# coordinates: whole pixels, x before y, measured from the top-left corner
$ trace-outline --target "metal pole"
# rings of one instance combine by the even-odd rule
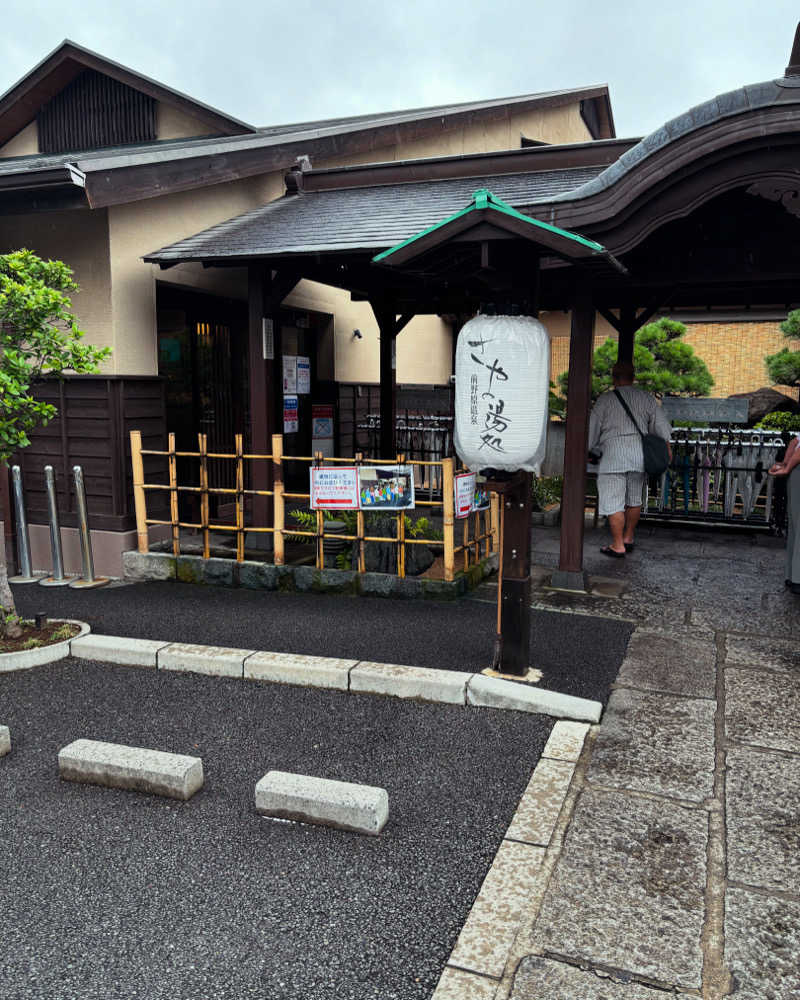
[[[19,465],[13,465],[12,470],[12,486],[15,506],[19,575],[9,578],[11,583],[35,583],[40,577],[33,574],[31,564],[29,534],[24,502],[21,472]]]
[[[94,568],[85,491],[82,468],[76,465],[73,469],[79,527],[82,563],[82,578],[74,580],[70,583],[70,587],[84,589],[101,587],[110,581],[106,578],[95,578],[94,573]]]
[[[60,527],[57,504],[57,497],[54,471],[52,466],[48,465],[44,469],[50,531],[53,568],[51,576],[39,580],[41,586],[67,586],[74,577],[65,577],[64,570]]]

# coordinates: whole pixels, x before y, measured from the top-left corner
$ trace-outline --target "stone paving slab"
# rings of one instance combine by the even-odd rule
[[[667,635],[644,628],[637,628],[631,638],[616,682],[620,686],[671,693],[698,698],[714,698],[716,679],[716,647],[713,641],[697,641],[686,636],[677,638],[675,633]]]
[[[468,672],[439,670],[435,669],[373,662],[361,662],[350,671],[350,691],[462,705],[466,705],[466,688],[473,674]]]
[[[676,698],[654,693],[617,689],[612,694],[593,749],[589,780],[605,785],[700,802],[706,799],[713,791],[715,702],[709,700]]]
[[[160,641],[143,639],[91,634],[72,640],[70,646],[72,655],[78,658],[135,666],[156,668],[158,651],[170,644],[168,640]]]
[[[800,670],[800,652],[796,640],[792,640],[763,636],[745,636],[727,635],[726,640],[726,665],[732,664],[781,671],[795,672]]]
[[[800,759],[741,748],[730,748],[727,754],[727,784],[728,870],[730,879],[759,887],[776,889],[800,894]]]
[[[514,985],[509,1000],[665,1000],[665,993],[637,983],[621,983],[615,981],[605,974],[600,975],[590,970],[586,970],[553,960],[535,957],[528,957],[522,961],[514,979]],[[438,995],[433,1000],[439,1000]]]
[[[582,793],[566,839],[565,846],[546,892],[539,916],[526,943],[537,954],[557,954],[576,962],[599,962],[641,977],[693,989],[700,988],[703,959],[701,947],[706,869],[707,813],[684,807],[672,802],[587,788]]]
[[[526,904],[536,889],[545,852],[543,848],[504,840],[500,847],[451,954],[448,965],[498,978],[502,976],[510,949],[524,914]]]
[[[3,756],[9,753],[11,749],[11,736],[9,727],[5,726],[0,726],[0,756]]]
[[[732,741],[800,753],[800,690],[797,677],[761,670],[730,668],[725,671],[726,699],[726,734]],[[800,759],[795,766],[800,770]]]
[[[505,836],[508,839],[546,847],[549,843],[570,784],[575,766],[573,762],[546,759],[542,758],[536,767]]]
[[[244,678],[248,679],[348,691],[349,685],[349,671],[358,661],[351,660],[273,652],[257,652],[244,660]]]
[[[185,671],[217,676],[243,677],[243,661],[255,652],[254,650],[237,649],[226,647],[173,643],[158,651],[158,669]]]
[[[800,995],[800,902],[764,896],[731,886],[727,892],[725,937],[726,961],[735,982],[735,1000],[796,1000]]]
[[[435,990],[431,1000],[495,1000],[498,984],[495,980],[489,979],[478,975],[447,967],[444,971]]]
[[[590,728],[589,724],[562,720],[555,723],[545,746],[542,757],[566,761],[576,762],[582,752],[586,736]]]

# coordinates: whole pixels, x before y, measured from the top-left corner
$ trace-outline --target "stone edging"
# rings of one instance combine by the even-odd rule
[[[71,653],[75,657],[133,666],[323,688],[345,692],[384,695],[431,702],[514,710],[545,714],[558,718],[597,722],[602,712],[601,703],[475,673],[443,670],[391,664],[158,641],[92,634],[71,641]]]
[[[320,570],[308,565],[292,566],[219,558],[204,559],[194,555],[174,556],[168,553],[131,551],[123,553],[123,569],[125,581],[132,582],[174,580],[181,582],[261,590],[311,592],[401,598],[420,598],[438,600],[455,600],[476,587],[497,568],[497,553],[492,554],[451,581],[411,577],[402,578],[389,574],[369,572],[361,574],[352,570],[326,569]]]
[[[80,629],[78,636],[47,645],[19,651],[0,653],[0,673],[26,669],[58,661],[71,655],[71,642],[87,635],[90,631],[90,625],[77,620],[63,619],[49,619],[50,622],[78,625]]]
[[[586,724],[558,721],[555,725],[455,945],[431,1000],[495,1000],[513,944],[532,896],[544,891],[544,857],[565,800],[590,726]]]

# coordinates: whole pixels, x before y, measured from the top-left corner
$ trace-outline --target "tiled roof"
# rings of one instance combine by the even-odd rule
[[[519,210],[535,216],[535,204],[580,186],[598,174],[603,169],[600,165],[559,170],[317,191],[282,198],[150,254],[144,259],[163,263],[191,260],[228,259],[300,253],[385,249],[403,240],[465,207],[477,189],[488,188],[495,195]]]

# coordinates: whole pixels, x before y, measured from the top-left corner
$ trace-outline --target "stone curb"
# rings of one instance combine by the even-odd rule
[[[89,634],[90,626],[84,622],[68,619],[49,619],[53,622],[77,625],[81,628],[78,636],[47,645],[31,649],[12,652],[0,653],[0,673],[32,668],[61,660],[71,655],[71,642]]]
[[[202,758],[88,739],[78,739],[61,749],[58,755],[59,775],[64,780],[135,791],[187,801],[204,785]]]
[[[495,1000],[513,944],[524,918],[525,907],[531,897],[543,892],[542,864],[559,815],[567,796],[577,762],[590,726],[585,724],[557,721],[554,726],[549,739],[467,918],[446,965],[431,1000]]]
[[[371,572],[360,574],[353,571],[329,568],[318,570],[312,566],[292,566],[217,558],[204,559],[195,555],[174,556],[168,552],[123,552],[123,576],[129,582],[175,580],[185,583],[254,589],[441,600],[454,600],[476,587],[497,568],[497,553],[491,554],[451,581],[435,580],[419,577],[400,578],[394,575]]]
[[[585,728],[576,723],[598,722],[602,711],[601,703],[475,673],[293,654],[94,635],[90,641],[75,637],[73,656],[84,659],[94,658],[111,663],[197,673],[208,675],[339,690],[343,692],[373,694],[438,703],[539,713],[575,721],[573,730],[560,730],[559,745],[570,760],[571,746],[579,738],[582,746]]]
[[[11,751],[11,736],[9,727],[5,726],[0,726],[0,757],[1,757],[7,754]]]
[[[387,792],[384,788],[273,770],[263,776],[255,786],[255,807],[257,812],[268,817],[279,818],[325,826],[375,836],[381,832],[389,818],[389,800]]]

